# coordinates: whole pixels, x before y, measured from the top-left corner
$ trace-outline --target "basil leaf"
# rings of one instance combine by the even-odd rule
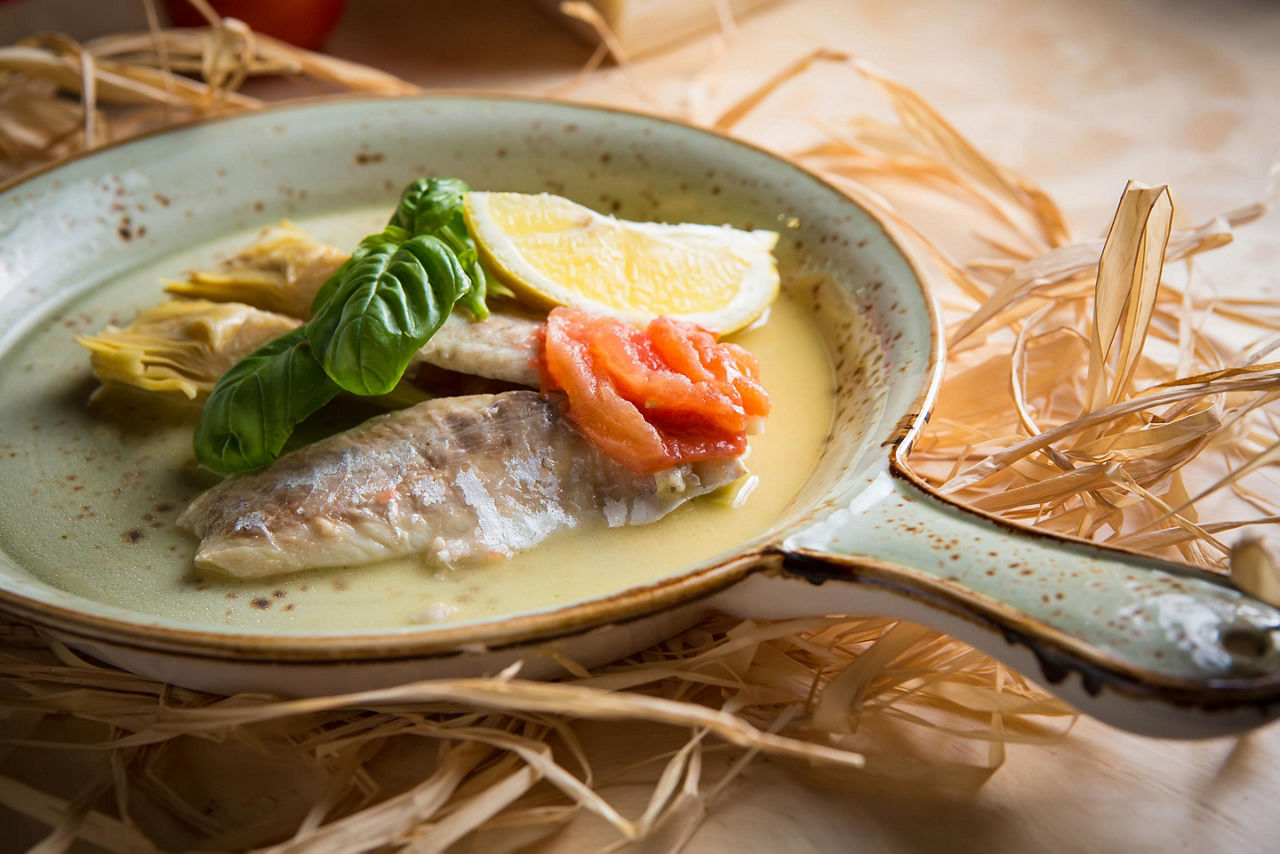
[[[457,302],[468,310],[476,321],[485,320],[489,315],[486,301],[488,288],[487,278],[483,268],[478,261],[466,269],[471,280],[472,286]]]
[[[389,221],[389,225],[404,229],[414,235],[433,234],[451,222],[461,211],[465,194],[470,190],[466,183],[457,179],[428,178],[415,181],[405,188],[396,211]]]
[[[461,211],[468,186],[458,179],[417,180],[403,191],[400,203],[383,232],[365,238],[318,291],[311,305],[312,319],[303,326],[253,352],[224,375],[205,404],[193,444],[198,461],[223,474],[267,464],[276,458],[297,424],[345,389],[363,396],[387,395],[396,387],[415,352],[437,331],[459,301],[478,319],[486,318],[488,281]]]
[[[305,326],[316,357],[330,378],[344,389],[360,395],[387,394],[398,382],[415,352],[437,331],[456,303],[473,286],[456,255],[443,240],[431,235],[418,235],[401,244],[385,237],[353,263],[330,299]]]
[[[340,389],[327,375],[313,355],[303,327],[299,327],[252,352],[220,378],[205,404],[196,430],[193,445],[196,458],[207,467],[224,474],[265,465],[277,457],[296,425],[337,395]]]
[[[474,241],[470,236],[460,208],[449,224],[440,230],[439,235],[450,247],[458,257],[459,261],[471,280],[471,287],[458,302],[469,310],[475,320],[483,320],[489,316],[486,300],[488,288],[487,277],[479,260],[479,256]]]
[[[353,257],[344,262],[324,283],[317,292],[310,307],[310,314],[314,316],[325,305],[330,301],[338,289],[354,261],[354,253]]]
[[[373,249],[389,241],[400,243],[412,236],[407,231],[389,225],[381,232],[362,239],[350,256],[325,282],[314,297],[310,309],[310,313],[313,317],[334,296],[352,265]]]

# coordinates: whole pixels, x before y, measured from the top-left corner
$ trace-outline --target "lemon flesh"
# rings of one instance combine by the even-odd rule
[[[744,231],[725,226],[628,222],[603,215],[557,195],[471,192],[463,207],[467,224],[486,264],[525,302],[544,308],[571,305],[641,325],[662,314],[693,322],[724,335],[745,326],[761,314],[778,294],[779,277],[772,250],[779,236],[771,231]]]

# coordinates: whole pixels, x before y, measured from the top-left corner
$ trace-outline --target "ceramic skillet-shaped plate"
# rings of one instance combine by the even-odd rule
[[[790,163],[725,137],[656,118],[565,104],[492,97],[341,101],[286,108],[181,128],[91,154],[7,189],[0,197],[0,608],[106,661],[179,684],[222,692],[330,693],[434,676],[478,675],[523,657],[527,675],[553,675],[548,646],[592,664],[644,647],[714,607],[754,617],[875,612],[910,619],[975,643],[1103,720],[1151,735],[1204,736],[1259,726],[1280,712],[1279,612],[1201,571],[1018,529],[932,497],[901,463],[939,383],[941,358],[936,319],[915,268],[879,222],[849,198]],[[414,564],[312,573],[252,585],[198,578],[189,564],[194,544],[172,524],[181,504],[213,481],[189,460],[193,409],[117,398],[86,405],[94,384],[74,338],[162,299],[158,278],[213,261],[284,215],[325,239],[349,245],[384,222],[401,185],[423,174],[456,175],[480,189],[557,193],[629,219],[777,228],[784,295],[766,329],[748,342],[761,356],[776,403],[769,430],[752,455],[763,484],[742,511],[692,507],[657,525],[546,545],[525,563],[442,572]]]

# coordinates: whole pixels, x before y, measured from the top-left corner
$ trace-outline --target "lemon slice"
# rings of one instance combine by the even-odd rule
[[[660,314],[688,320],[724,335],[745,326],[761,314],[777,295],[780,281],[772,251],[779,235],[770,231],[744,231],[725,226],[628,222],[605,216],[557,195],[473,192],[467,195],[464,210],[467,224],[486,264],[524,301],[543,308],[571,305],[643,325]]]

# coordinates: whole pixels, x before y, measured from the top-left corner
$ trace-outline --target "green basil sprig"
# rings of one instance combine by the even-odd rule
[[[469,186],[459,179],[424,178],[413,182],[404,189],[397,207],[388,224],[416,235],[432,234],[452,224],[456,214],[460,213]]]
[[[488,284],[474,243],[467,230],[462,209],[468,185],[457,179],[428,178],[417,180],[404,189],[397,209],[388,225],[402,228],[416,235],[433,234],[443,240],[457,256],[460,264],[471,280],[471,287],[459,300],[477,320],[486,319],[489,313],[486,303]]]
[[[327,374],[343,389],[362,396],[387,394],[402,377],[413,355],[431,338],[447,317],[456,301],[473,286],[459,259],[444,241],[430,234],[400,240],[401,232],[391,225],[350,267],[332,297],[306,325],[306,333],[315,355]]]
[[[476,320],[485,320],[489,315],[486,300],[488,295],[489,285],[474,242],[469,235],[463,215],[459,209],[449,226],[439,231],[439,236],[448,243],[457,255],[461,264],[471,280],[471,288],[460,297],[458,302],[471,313]]]
[[[213,470],[224,473],[257,467],[276,458],[297,424],[335,397],[340,390],[313,356],[303,327],[299,327],[261,347],[240,361],[218,381],[205,404],[196,430],[193,444],[197,460]]]
[[[307,323],[250,354],[219,380],[203,409],[193,444],[197,460],[217,472],[228,473],[264,465],[276,459],[295,426],[345,389],[359,395],[385,395],[397,385],[414,353],[438,330],[458,302],[478,320],[488,316],[485,275],[461,212],[467,185],[455,179],[422,179],[407,186],[385,231],[363,239],[350,258],[323,285],[312,304],[312,318]]]

